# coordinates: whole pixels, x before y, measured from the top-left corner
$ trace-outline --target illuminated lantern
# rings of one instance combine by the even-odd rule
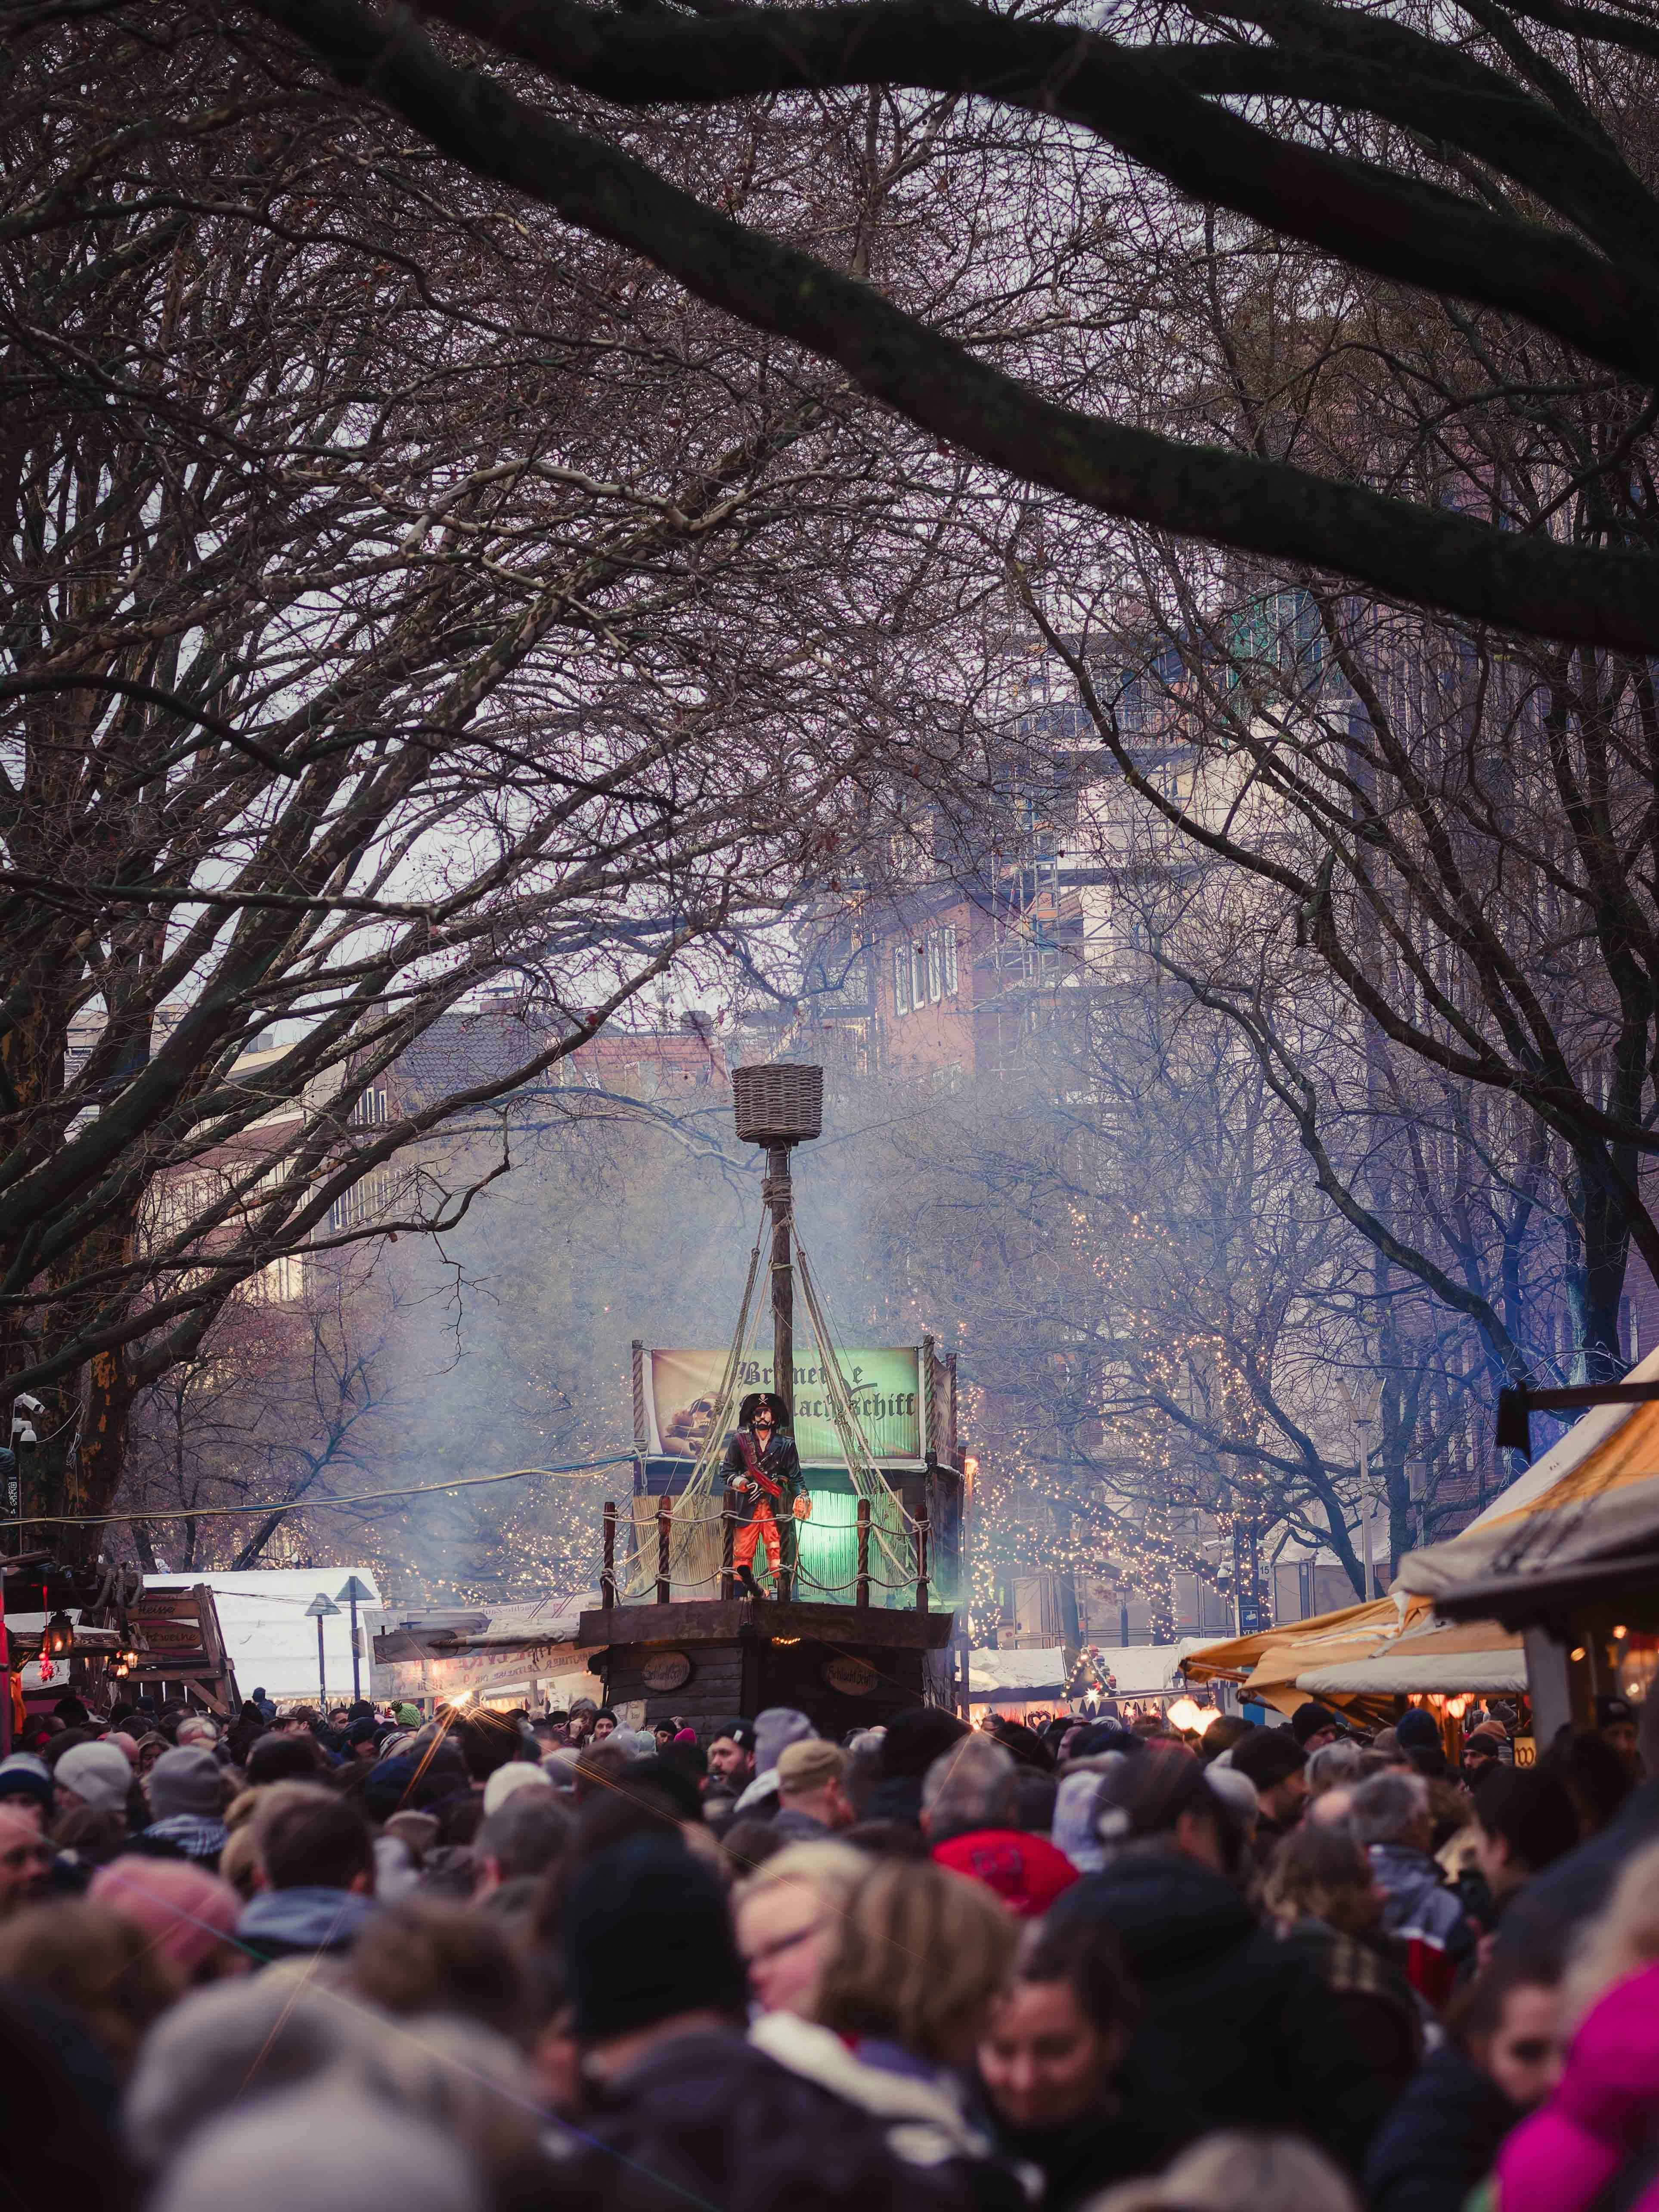
[[[1179,1730],[1206,1734],[1220,1717],[1215,1707],[1200,1707],[1189,1695],[1175,1698],[1168,1708],[1167,1717],[1171,1726]]]

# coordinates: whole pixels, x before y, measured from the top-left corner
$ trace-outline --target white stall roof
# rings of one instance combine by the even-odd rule
[[[988,1702],[999,1698],[1013,1699],[1026,1696],[1059,1693],[1066,1678],[1063,1651],[1058,1647],[1005,1650],[973,1649],[969,1654],[969,1701]]]
[[[380,1604],[374,1571],[359,1564],[314,1568],[161,1573],[146,1577],[147,1586],[207,1583],[213,1590],[227,1650],[242,1697],[260,1687],[274,1698],[317,1698],[319,1690],[317,1624],[305,1608],[319,1592],[335,1601],[352,1575],[374,1595],[360,1603],[359,1616]],[[324,1618],[325,1670],[329,1701],[350,1701],[352,1680],[349,1608],[342,1603],[338,1615]],[[364,1623],[364,1655],[360,1671],[364,1695],[368,1694],[372,1623]]]
[[[1123,1647],[1102,1647],[1089,1655],[1087,1668],[1079,1674],[1079,1686],[1097,1678],[1104,1684],[1109,1674],[1116,1680],[1115,1696],[1132,1698],[1140,1696],[1169,1694],[1184,1686],[1177,1671],[1183,1658],[1216,1639],[1194,1637],[1169,1643]]]

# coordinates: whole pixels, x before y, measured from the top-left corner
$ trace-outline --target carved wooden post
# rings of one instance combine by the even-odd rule
[[[617,1597],[615,1557],[618,1507],[614,1500],[607,1500],[604,1505],[603,1525],[603,1560],[600,1589],[602,1607],[610,1608],[615,1605]]]
[[[928,1611],[928,1538],[929,1522],[928,1508],[924,1501],[917,1511],[915,1528],[916,1579],[916,1609],[920,1612]]]
[[[720,1586],[720,1595],[722,1601],[732,1600],[736,1594],[734,1553],[736,1519],[733,1509],[723,1504],[721,1512],[721,1560]]]
[[[670,1557],[672,1505],[671,1497],[665,1493],[659,1504],[657,1517],[658,1557],[657,1566],[656,1601],[660,1604],[668,1603],[672,1594]]]
[[[869,1563],[872,1507],[869,1498],[860,1497],[856,1509],[857,1538],[857,1554],[855,1603],[858,1607],[867,1608],[870,1602],[870,1577]]]

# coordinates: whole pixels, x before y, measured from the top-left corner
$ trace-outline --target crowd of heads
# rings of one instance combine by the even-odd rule
[[[903,1707],[831,1741],[798,1711],[645,1725],[592,1699],[549,1713],[371,1705],[278,1710],[259,1692],[231,1717],[180,1705],[94,1716],[73,1698],[31,1722],[0,1772],[0,2020],[13,2124],[36,2111],[18,2195],[169,2211],[307,2202],[316,2212],[507,2212],[569,2200],[647,2212],[690,2194],[746,2212],[854,2197],[941,2212],[1295,2206],[1297,2212],[1408,2212],[1412,2115],[1447,2068],[1490,2124],[1471,2186],[1553,2109],[1571,2040],[1659,1971],[1659,1850],[1634,1817],[1659,1775],[1659,1717],[1564,1735],[1534,1766],[1513,1763],[1518,1716],[1498,1705],[1469,1727],[1456,1759],[1421,1706],[1379,1728],[1304,1703],[1286,1728],[1217,1715],[1202,1734],[1110,1714],[969,1726],[937,1707]],[[1588,1909],[1563,1910],[1566,1875],[1607,1861]]]

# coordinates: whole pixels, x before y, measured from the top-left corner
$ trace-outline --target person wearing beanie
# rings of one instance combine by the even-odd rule
[[[349,1757],[359,1762],[372,1762],[378,1756],[380,1739],[386,1731],[372,1717],[365,1716],[351,1721],[344,1733]]]
[[[1439,1725],[1426,1708],[1408,1708],[1395,1727],[1397,1747],[1415,1771],[1430,1779],[1446,1777],[1449,1772]]]
[[[776,1765],[780,1755],[787,1744],[815,1737],[816,1732],[806,1715],[790,1708],[769,1708],[759,1715],[754,1725],[754,1778],[738,1795],[736,1809],[738,1814],[749,1814],[768,1819],[775,1808],[777,1784]]]
[[[1605,1694],[1595,1700],[1596,1728],[1603,1741],[1616,1753],[1634,1780],[1641,1778],[1638,1754],[1638,1731],[1635,1709],[1624,1697]]]
[[[158,1759],[149,1774],[148,1792],[152,1819],[129,1847],[150,1855],[180,1857],[215,1865],[228,1836],[222,1815],[225,1799],[225,1776],[212,1752],[193,1747],[170,1750]]]
[[[921,1706],[900,1711],[888,1723],[877,1757],[875,1784],[865,1799],[860,1815],[866,1820],[890,1820],[919,1826],[923,1778],[937,1759],[970,1732],[964,1723],[942,1708]]]
[[[202,2130],[163,2173],[150,2203],[154,2212],[275,2212],[301,2205],[310,2212],[363,2212],[363,2207],[397,2206],[399,2212],[485,2212],[490,2196],[477,2163],[456,2141],[416,2116],[369,2094],[348,2076],[320,2079],[238,2109]]]
[[[112,1742],[96,1741],[74,1746],[58,1762],[52,1776],[61,1811],[78,1803],[96,1810],[125,1814],[134,1772],[121,1748]]]
[[[1310,1698],[1297,1709],[1291,1717],[1290,1732],[1297,1742],[1309,1756],[1316,1750],[1348,1733],[1340,1717],[1329,1708]]]
[[[790,1842],[822,1841],[854,1821],[854,1814],[841,1787],[847,1760],[839,1746],[812,1737],[786,1745],[777,1761],[779,1808],[773,1825],[775,1832]]]
[[[1257,1838],[1260,1819],[1261,1800],[1255,1784],[1247,1776],[1231,1765],[1224,1769],[1211,1769],[1206,1777],[1208,1785],[1231,1812],[1247,1845],[1254,1845]]]
[[[229,1884],[190,1863],[128,1853],[94,1873],[88,1893],[94,1901],[106,1906],[150,1938],[151,1949],[175,1970],[180,1985],[201,1985],[247,1971],[249,1961],[234,1942],[234,1932],[243,1902]]]
[[[393,1717],[401,1728],[417,1731],[423,1723],[418,1707],[408,1703],[401,1703],[393,1707]]]
[[[1255,1787],[1259,1800],[1258,1835],[1263,1852],[1299,1825],[1309,1793],[1305,1773],[1307,1755],[1289,1729],[1257,1729],[1234,1747],[1229,1764],[1234,1772],[1243,1775]]]
[[[945,2182],[894,2157],[877,2120],[763,2053],[744,2038],[747,1984],[719,1879],[677,1840],[637,1835],[586,1866],[573,1885],[565,1911],[562,1952],[584,2090],[583,2135],[592,2148],[568,2167],[574,2201],[605,2209],[626,2191],[626,2176],[644,2172],[667,2195],[735,2212],[797,2212],[804,2205],[856,2204],[860,2212],[963,2212],[963,2199]]]
[[[718,1723],[708,1747],[708,1789],[740,1793],[756,1777],[756,1738],[754,1726],[747,1721],[737,1719]]]
[[[44,1820],[51,1819],[55,1802],[54,1776],[44,1759],[31,1753],[14,1753],[0,1762],[0,1805],[15,1799],[38,1807]]]
[[[529,1787],[551,1791],[551,1780],[538,1764],[516,1762],[498,1769],[489,1777],[483,1791],[483,1809],[486,1819],[496,1812],[517,1792]]]

